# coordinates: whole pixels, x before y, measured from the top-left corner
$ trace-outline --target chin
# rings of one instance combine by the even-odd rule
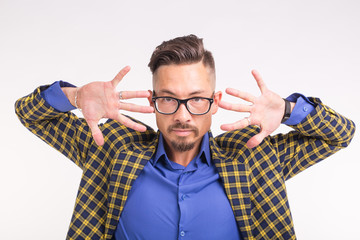
[[[173,149],[180,152],[184,152],[192,150],[195,146],[195,142],[176,141],[172,141],[170,142]]]

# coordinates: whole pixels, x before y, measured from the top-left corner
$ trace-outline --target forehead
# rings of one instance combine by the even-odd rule
[[[174,65],[176,64],[168,65],[164,65],[159,67],[153,76],[153,87],[155,92],[160,93],[163,91],[172,93],[175,95],[187,95],[193,92],[210,92],[214,91],[214,86],[213,82],[211,78],[213,77],[209,69],[204,66],[202,62],[191,64]]]

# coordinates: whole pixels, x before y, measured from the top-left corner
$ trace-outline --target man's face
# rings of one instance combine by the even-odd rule
[[[216,113],[218,108],[218,104],[221,98],[221,92],[214,93],[215,78],[209,69],[200,62],[199,63],[178,65],[165,65],[158,68],[153,77],[153,87],[156,97],[173,97],[179,99],[185,99],[193,97],[199,97],[214,98],[214,101],[209,112],[203,115],[194,115],[189,112],[184,104],[181,104],[176,112],[170,115],[165,115],[155,111],[157,126],[163,135],[166,145],[175,151],[187,151],[200,146],[201,140],[205,133],[209,130],[211,125],[212,115]]]

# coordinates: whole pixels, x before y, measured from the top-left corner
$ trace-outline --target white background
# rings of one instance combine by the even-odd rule
[[[1,108],[0,223],[0,239],[65,239],[72,214],[81,173],[78,167],[34,136],[20,124],[14,113],[14,103],[16,99],[31,92],[38,86],[62,79],[79,86],[95,80],[111,80],[124,65],[132,65],[132,70],[120,85],[119,89],[134,90],[151,89],[151,74],[147,66],[152,50],[164,40],[193,33],[203,38],[206,48],[213,52],[217,67],[217,91],[230,86],[258,95],[259,91],[250,73],[251,69],[258,69],[270,89],[285,97],[294,92],[320,97],[326,104],[359,124],[360,117],[359,102],[360,32],[360,2],[355,0],[323,1],[310,0],[294,1],[285,0],[265,1],[208,1],[162,1],[158,0],[146,1],[80,1],[0,0],[0,52]],[[297,237],[301,240],[322,239],[360,239],[359,137],[357,132],[351,146],[288,181],[287,186]],[[243,118],[245,115],[222,111],[215,115],[212,129],[215,134],[220,134],[219,124]],[[134,115],[155,128],[154,115]],[[288,131],[288,127],[281,127],[280,131]],[[230,102],[235,98],[225,97]]]

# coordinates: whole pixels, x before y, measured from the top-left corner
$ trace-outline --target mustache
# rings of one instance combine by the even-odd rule
[[[175,129],[184,129],[191,130],[195,132],[195,134],[198,134],[199,132],[198,128],[197,128],[193,126],[188,124],[176,123],[177,124],[170,125],[168,128],[168,130],[169,132]]]

